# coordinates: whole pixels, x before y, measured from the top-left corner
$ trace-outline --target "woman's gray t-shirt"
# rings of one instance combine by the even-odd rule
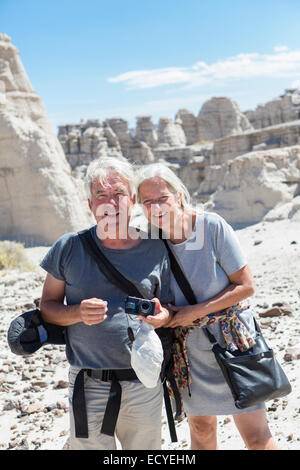
[[[82,300],[95,297],[108,301],[107,318],[101,323],[94,325],[87,325],[81,322],[66,327],[66,352],[69,363],[74,367],[97,369],[123,369],[130,368],[131,349],[128,334],[128,325],[136,332],[140,322],[134,315],[128,316],[125,312],[125,300],[126,294],[108,281],[99,269],[96,263],[84,249],[77,233],[68,233],[59,238],[46,255],[39,265],[57,279],[65,281],[65,289],[66,305],[80,304]],[[169,261],[164,243],[158,240],[144,239],[135,247],[124,250],[107,248],[102,245],[96,234],[96,225],[90,229],[94,239],[105,255],[118,270],[129,280],[134,283],[144,297],[150,299],[154,297],[158,297],[163,305],[173,301],[174,297],[170,290],[170,272]]]
[[[239,270],[247,264],[246,257],[241,248],[237,237],[231,226],[221,217],[217,213],[199,212],[197,214],[195,226],[191,237],[184,242],[179,244],[172,244],[168,242],[192,287],[198,302],[200,303],[214,297],[227,287],[230,283],[228,276]],[[211,349],[211,344],[204,333],[203,328],[195,328],[190,335],[193,342],[200,349]],[[188,304],[172,273],[171,278],[171,288],[175,296],[175,305],[186,305]],[[239,317],[250,331],[254,333],[253,317],[251,309],[246,309]],[[218,342],[223,346],[225,345],[220,326],[219,324],[209,326],[209,331],[213,334]]]

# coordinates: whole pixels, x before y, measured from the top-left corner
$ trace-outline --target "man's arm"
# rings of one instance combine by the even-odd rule
[[[43,318],[46,322],[64,326],[68,326],[79,322],[83,322],[89,325],[100,323],[106,319],[107,306],[107,302],[101,299],[94,298],[83,300],[80,304],[68,306],[64,305],[65,289],[65,281],[59,280],[54,277],[49,273],[47,273],[43,288],[42,296],[40,304],[40,308]]]

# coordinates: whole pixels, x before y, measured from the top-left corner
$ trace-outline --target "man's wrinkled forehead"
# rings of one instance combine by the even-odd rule
[[[104,191],[112,189],[114,190],[121,189],[126,190],[130,195],[130,188],[128,180],[121,175],[116,173],[112,173],[102,178],[98,177],[93,180],[92,187],[92,191],[98,190],[96,191],[102,190]]]

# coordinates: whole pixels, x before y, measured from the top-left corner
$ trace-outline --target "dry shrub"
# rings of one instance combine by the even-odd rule
[[[11,241],[0,241],[0,270],[7,269],[19,269],[23,271],[28,271],[34,270],[34,266],[33,266],[28,258],[23,244]]]

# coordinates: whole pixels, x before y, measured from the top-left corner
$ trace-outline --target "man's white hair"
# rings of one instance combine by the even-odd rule
[[[177,176],[169,167],[162,163],[155,163],[147,165],[140,168],[137,173],[136,178],[137,194],[139,202],[141,202],[139,192],[140,185],[146,180],[151,178],[158,177],[164,180],[168,184],[170,191],[177,195],[181,192],[182,196],[181,202],[183,208],[188,208],[190,205],[190,196],[189,192],[186,187],[183,183]]]
[[[122,157],[100,157],[90,163],[87,169],[85,179],[85,188],[89,199],[91,200],[91,186],[94,181],[97,180],[103,185],[107,184],[107,179],[108,175],[114,173],[118,174],[127,180],[130,188],[131,196],[132,198],[136,193],[135,178],[134,171],[132,165],[126,158]]]

